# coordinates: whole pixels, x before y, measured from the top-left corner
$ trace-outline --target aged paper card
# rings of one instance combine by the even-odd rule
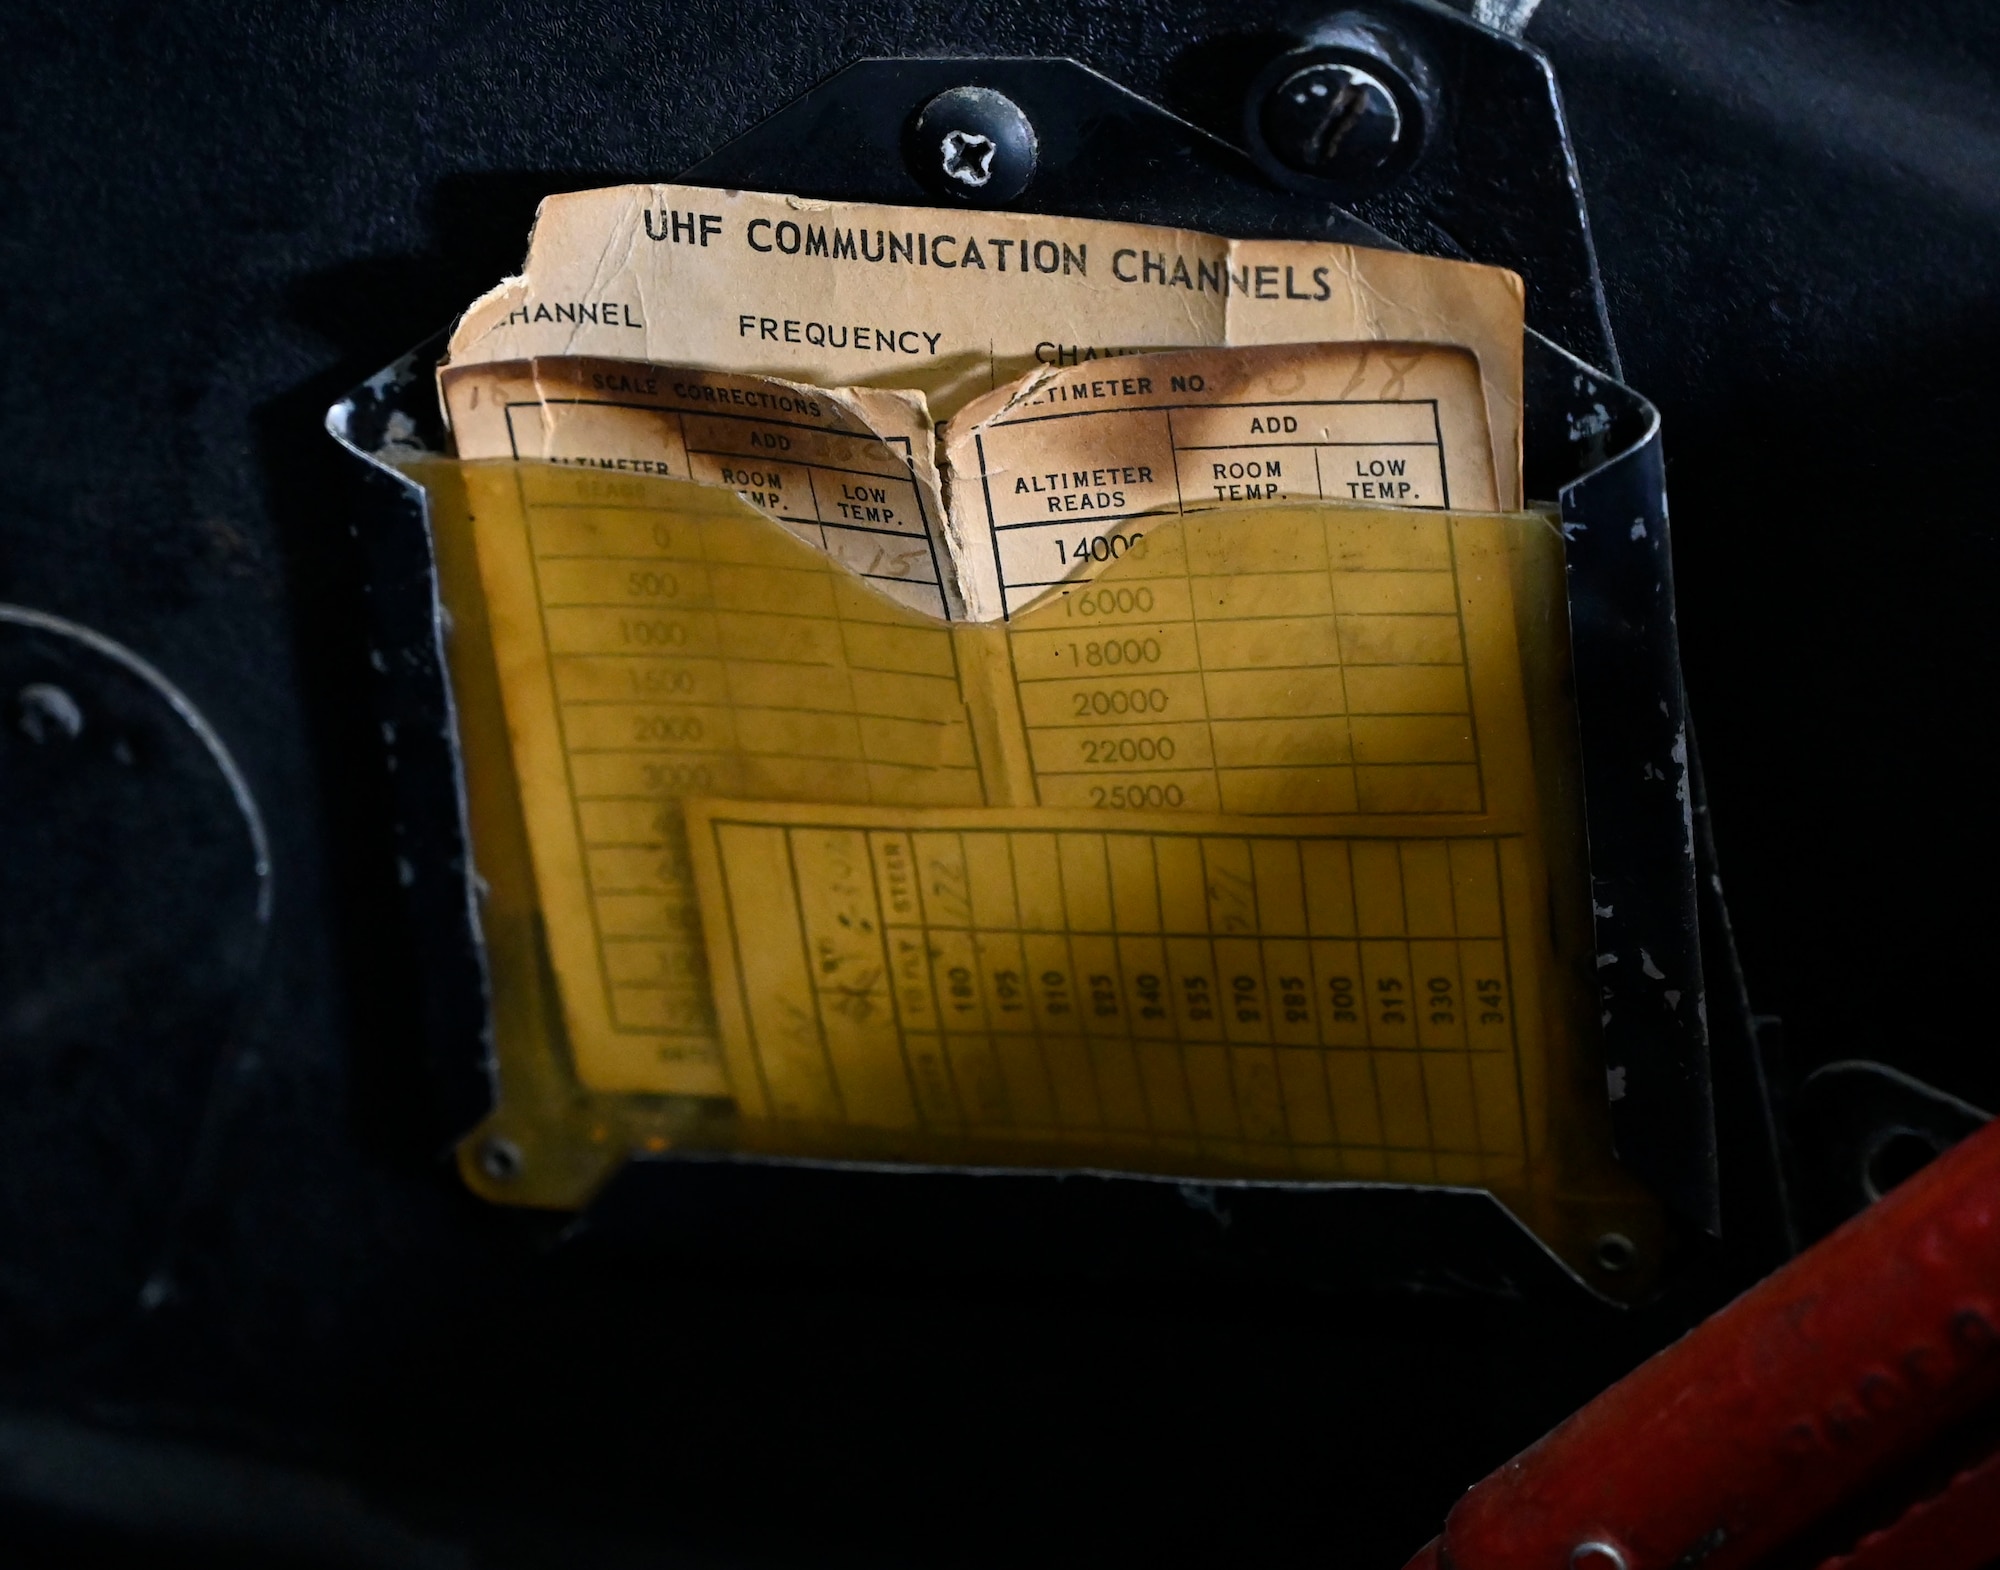
[[[1462,346],[1479,364],[1501,506],[1519,506],[1523,295],[1520,278],[1505,270],[1403,253],[1317,242],[1230,240],[1196,232],[1048,216],[820,202],[770,194],[651,184],[552,196],[543,203],[524,270],[473,304],[452,334],[448,365],[580,355],[748,372],[818,385],[911,388],[924,394],[937,419],[1039,367],[1086,364],[1152,349],[1372,341]]]

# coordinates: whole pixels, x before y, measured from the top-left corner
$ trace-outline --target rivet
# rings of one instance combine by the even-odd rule
[[[482,1143],[478,1156],[479,1169],[496,1182],[510,1182],[521,1174],[525,1163],[522,1151],[516,1142],[494,1135]]]
[[[1592,1258],[1598,1268],[1609,1274],[1621,1274],[1633,1267],[1638,1257],[1638,1247],[1622,1233],[1608,1232],[1598,1238],[1592,1246]]]
[[[30,740],[39,745],[76,739],[84,727],[84,715],[74,698],[62,687],[48,683],[33,683],[19,689],[16,700],[18,726]]]

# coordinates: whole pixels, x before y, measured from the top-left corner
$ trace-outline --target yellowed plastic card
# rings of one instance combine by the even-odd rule
[[[554,464],[432,463],[419,470],[430,489],[494,994],[501,1102],[466,1146],[468,1178],[495,1199],[573,1206],[633,1150],[737,1150],[831,1157],[1482,1184],[1580,1260],[1605,1227],[1643,1233],[1650,1210],[1613,1164],[1590,1043],[1589,941],[1564,663],[1560,537],[1545,518],[1283,501],[1152,519],[1135,546],[998,623],[946,622],[895,601],[723,488]],[[502,1176],[481,1163],[496,1141],[515,1154]]]
[[[465,545],[487,625],[539,903],[577,1079],[590,1090],[723,1096],[729,1093],[714,1033],[677,803],[685,794],[721,791],[781,799],[926,802],[982,800],[980,773],[949,625],[898,604],[719,489],[609,477],[555,466],[469,465],[461,470],[471,523]]]
[[[745,529],[723,494],[684,490],[712,505],[668,511],[582,500],[608,482],[554,468],[469,467],[475,550],[550,947],[580,1080],[594,1090],[729,1094],[693,941],[695,921],[674,801],[689,794],[877,804],[1011,804],[1222,813],[1477,814],[1515,826],[1531,811],[1533,785],[1514,636],[1505,517],[1274,507],[1194,516],[1157,528],[1095,579],[1057,588],[1004,626],[946,625],[905,610],[775,528]]]
[[[1521,1172],[1531,1149],[1521,1085],[1541,1071],[1519,1048],[1552,1032],[1543,1004],[1549,881],[1523,684],[1510,540],[1520,518],[1279,506],[1166,521],[1091,580],[1058,588],[1013,618],[1004,643],[965,644],[962,659],[1006,664],[989,685],[1013,688],[1028,768],[1012,810],[899,812],[695,802],[687,815],[730,1083],[746,1119],[771,1121],[778,1143],[936,1154],[940,1141],[1015,1142],[1014,1159],[1070,1159],[1473,1182]]]
[[[1356,833],[1350,824],[1112,816],[1028,809],[906,810],[695,802],[687,815],[732,1086],[758,1142],[815,1153],[1476,1184],[1520,1179],[1539,1137],[1523,1097],[1542,1067],[1522,1046],[1548,1038],[1534,915],[1546,906],[1545,872],[1529,834],[1428,830]]]

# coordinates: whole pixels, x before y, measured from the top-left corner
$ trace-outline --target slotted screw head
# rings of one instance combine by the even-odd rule
[[[1316,178],[1347,182],[1364,181],[1375,175],[1396,156],[1406,133],[1405,119],[1394,92],[1379,76],[1349,61],[1324,61],[1306,65],[1273,86],[1261,108],[1261,129],[1270,152],[1288,167]]]

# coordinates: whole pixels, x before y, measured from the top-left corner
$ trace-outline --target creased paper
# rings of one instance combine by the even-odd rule
[[[919,390],[938,419],[1038,367],[1095,363],[1145,351],[1208,346],[1371,341],[1463,346],[1480,366],[1501,506],[1520,505],[1522,282],[1513,272],[1473,264],[1322,242],[1226,239],[1191,231],[1069,218],[813,201],[789,196],[672,185],[634,185],[553,196],[543,202],[523,272],[475,302],[452,332],[447,365],[584,355],[754,373],[828,387],[854,385]]]

